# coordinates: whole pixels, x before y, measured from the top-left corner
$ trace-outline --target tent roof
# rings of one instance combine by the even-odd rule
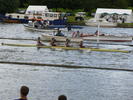
[[[120,14],[126,14],[131,15],[132,14],[132,10],[130,9],[111,9],[101,8],[97,8],[96,14],[106,13],[111,14],[115,13]]]
[[[49,11],[47,7],[48,6],[44,6],[34,5],[29,5],[29,6],[26,11],[27,14],[29,10],[30,11],[45,11],[43,12],[48,11]]]

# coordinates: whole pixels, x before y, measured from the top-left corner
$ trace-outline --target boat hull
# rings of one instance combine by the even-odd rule
[[[33,31],[44,32],[57,32],[58,30],[58,28],[45,28],[47,29],[43,28],[44,29],[40,28],[37,28],[27,25],[24,24],[25,29]],[[65,29],[59,29],[62,31],[67,31],[67,29],[63,28]]]
[[[97,41],[97,40],[101,41],[105,41],[116,42],[131,42],[132,41],[132,37],[127,37],[113,36],[98,36],[100,37],[96,36],[89,36],[87,37],[83,37],[83,40],[93,41]]]
[[[11,44],[3,43],[1,44],[7,46],[11,46],[24,47],[35,47],[44,48],[57,49],[71,50],[87,50],[92,51],[105,52],[119,52],[124,53],[128,53],[131,51],[121,50],[113,49],[109,49],[95,48],[81,48],[71,47],[57,46],[38,46],[34,44]]]

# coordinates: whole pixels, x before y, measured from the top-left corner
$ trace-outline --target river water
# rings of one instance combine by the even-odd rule
[[[59,95],[64,94],[68,97],[68,100],[132,100],[133,96],[133,72],[114,70],[110,70],[86,69],[82,68],[80,69],[70,68],[56,67],[40,66],[18,65],[4,64],[0,64],[0,99],[10,100],[11,99],[15,99],[19,97],[19,89],[22,85],[26,85],[30,88],[30,92],[28,98],[32,100],[57,100]],[[94,52],[72,51],[56,50],[46,49],[42,49],[38,50],[37,48],[31,47],[16,47],[0,46],[0,61],[26,62],[40,63],[53,64],[62,64],[66,65],[87,66],[97,67],[114,68],[133,69],[133,53],[127,53],[105,52]],[[41,35],[41,32],[34,32],[25,30],[22,24],[0,24],[0,38],[17,38],[34,39]],[[102,28],[99,30],[106,34],[133,36],[133,28],[122,29],[124,28]],[[9,43],[16,43],[35,44],[35,41],[21,40],[16,40],[0,39],[0,42]],[[106,45],[106,48],[118,48],[126,50],[133,50],[132,47],[117,45]],[[84,27],[80,32],[89,33],[94,33],[97,28],[93,27]]]

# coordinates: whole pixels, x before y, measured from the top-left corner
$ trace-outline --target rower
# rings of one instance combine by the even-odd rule
[[[44,46],[44,45],[41,41],[40,37],[38,37],[37,42],[37,46]]]
[[[83,46],[83,41],[80,41],[79,47],[81,48],[85,48],[85,46]]]
[[[66,47],[70,47],[69,43],[70,45],[70,41],[67,37],[65,45]]]
[[[52,38],[50,44],[52,46],[56,46],[55,41],[56,43],[56,39],[54,38]]]
[[[65,35],[61,32],[62,31],[58,29],[58,31],[56,35],[54,36],[63,36]]]
[[[98,34],[100,35],[98,36],[105,36],[105,34],[104,34],[98,33],[98,31],[97,29],[95,33],[94,33],[96,37]]]

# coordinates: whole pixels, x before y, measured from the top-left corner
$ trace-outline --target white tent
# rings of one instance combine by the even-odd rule
[[[29,5],[29,7],[27,9],[25,14],[43,14],[45,12],[49,12],[49,8],[48,10],[47,6],[43,6],[35,5]]]
[[[108,15],[107,17],[106,15],[106,20],[108,16],[108,18],[113,15],[114,14],[115,14],[120,18],[120,17],[125,18],[125,20],[124,18],[125,22],[130,23],[133,21],[133,13],[131,9],[113,9],[101,8],[97,8],[95,16],[95,19],[98,20],[100,19],[102,14],[108,14]],[[110,16],[109,17],[109,15],[110,15]],[[119,15],[120,16],[118,16],[118,15]],[[112,15],[111,15],[111,14],[112,14]]]

